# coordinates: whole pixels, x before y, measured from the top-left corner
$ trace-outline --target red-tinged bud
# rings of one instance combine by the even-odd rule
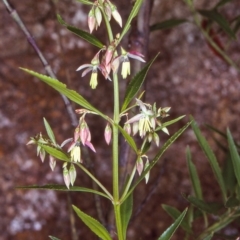
[[[91,141],[91,134],[89,130],[88,126],[85,120],[83,118],[80,124],[80,138],[83,145],[85,145],[86,141]]]
[[[74,111],[78,114],[83,114],[87,112],[89,110],[83,109],[77,109]]]
[[[142,158],[140,157],[138,161],[136,163],[136,168],[138,172],[138,173],[140,176],[143,170],[144,165],[143,162]]]
[[[49,155],[49,165],[52,171],[54,171],[56,164],[56,160],[53,156]]]
[[[88,15],[88,23],[89,29],[91,34],[92,32],[96,26],[97,24],[97,22],[95,16],[95,11],[94,6],[90,11]]]
[[[104,134],[105,140],[108,145],[109,145],[109,144],[111,140],[112,134],[112,130],[109,123],[106,125],[106,126]]]
[[[46,154],[46,153],[44,149],[40,147],[39,154],[41,161],[44,162]]]
[[[111,20],[111,16],[112,12],[111,7],[109,3],[109,1],[104,1],[103,8],[104,6],[104,11],[107,16],[109,21]]]
[[[118,11],[117,12],[117,7],[111,3],[110,3],[112,14],[112,15],[115,20],[120,26],[121,28],[122,26],[122,19]]]

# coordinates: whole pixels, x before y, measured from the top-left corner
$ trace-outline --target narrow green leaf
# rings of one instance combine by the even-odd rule
[[[170,216],[175,220],[181,215],[181,212],[177,209],[171,206],[164,204],[161,205],[162,207],[168,214]],[[190,233],[192,232],[191,228],[188,223],[186,219],[184,219],[181,223],[180,225],[186,232]]]
[[[159,53],[141,70],[141,71],[137,73],[135,77],[131,80],[126,90],[126,91],[122,107],[121,111],[124,111],[128,106],[131,101],[137,93],[141,87],[150,68],[152,64],[155,60],[158,57]]]
[[[70,157],[68,156],[62,151],[53,147],[46,145],[39,144],[40,147],[41,145],[41,149],[42,148],[50,155],[57,159],[64,161],[70,161]]]
[[[90,228],[92,232],[93,232],[99,237],[104,240],[112,240],[112,239],[110,235],[106,229],[100,222],[93,218],[83,212],[78,208],[76,206],[72,205],[72,206],[74,210],[82,221]]]
[[[228,144],[230,152],[231,158],[233,165],[234,171],[238,184],[239,187],[240,185],[240,157],[239,155],[233,139],[231,134],[228,128],[227,130],[227,134]]]
[[[230,27],[228,22],[218,11],[214,9],[215,10],[198,10],[199,13],[203,16],[210,19],[211,20],[217,23],[225,32],[230,38],[235,39],[236,39],[235,33],[233,31]]]
[[[59,23],[66,27],[67,29],[76,35],[93,45],[101,49],[102,47],[103,49],[104,43],[103,45],[99,39],[98,39],[93,35],[76,27],[70,25],[65,22],[62,17],[58,14],[57,15],[57,16]]]
[[[121,215],[121,220],[123,232],[123,236],[125,237],[124,239],[126,238],[127,228],[132,214],[133,202],[133,194],[130,194],[128,198],[122,203],[120,207]]]
[[[87,5],[93,5],[93,3],[89,1],[85,0],[77,0],[77,1]]]
[[[138,152],[136,144],[134,140],[123,128],[118,125],[117,126],[118,128],[124,137],[125,139],[131,147],[136,153]]]
[[[211,240],[213,236],[213,233],[209,234],[211,235],[206,236],[203,240]]]
[[[145,176],[153,167],[158,161],[166,150],[173,144],[176,140],[188,127],[191,123],[192,122],[189,122],[183,127],[177,131],[174,135],[170,137],[167,141],[158,152],[150,163],[148,167],[145,169],[141,175],[137,180],[130,190],[128,192],[124,198],[123,201],[131,194],[136,187],[145,177]]]
[[[161,126],[156,128],[156,131],[160,131],[161,129],[173,124],[177,122],[185,117],[185,115],[183,115],[175,119],[162,123],[162,125]]]
[[[82,192],[84,192],[96,194],[104,197],[109,199],[109,197],[105,194],[101,192],[92,189],[76,186],[70,186],[69,189],[64,185],[52,184],[49,184],[41,186],[36,185],[26,186],[19,186],[15,188],[20,189],[29,189],[46,190],[64,191]]]
[[[236,197],[232,196],[229,198],[228,199],[225,205],[227,208],[239,207],[240,206],[240,202]]]
[[[53,236],[49,236],[50,239],[53,240],[60,240],[60,239]]]
[[[188,201],[196,207],[202,211],[205,212],[213,214],[217,214],[218,210],[219,210],[223,207],[225,207],[220,203],[207,203],[204,201],[192,196],[187,196],[189,197],[186,197],[187,202]]]
[[[107,119],[107,116],[106,116],[91,105],[88,101],[75,91],[73,90],[68,89],[65,84],[62,83],[56,79],[51,78],[45,75],[40,74],[30,70],[22,68],[19,68],[31,75],[36,77],[50,86],[56,90],[60,93],[64,95],[74,102],[83,107],[96,113],[106,119]]]
[[[216,5],[214,8],[215,8],[215,9],[224,5],[227,3],[231,2],[233,0],[220,0]]]
[[[217,181],[220,187],[224,201],[226,200],[227,192],[226,194],[226,189],[222,175],[221,170],[215,156],[208,143],[201,133],[195,121],[193,121],[191,125],[192,125],[192,128],[197,138],[198,142],[208,159],[214,174]]]
[[[166,20],[159,23],[156,23],[150,26],[150,31],[163,30],[172,28],[188,21],[185,19],[168,19],[170,20]]]
[[[45,128],[49,137],[54,144],[56,145],[56,142],[54,134],[49,124],[45,118],[43,118],[44,122]]]
[[[202,195],[202,191],[200,182],[198,174],[195,166],[192,161],[191,154],[189,147],[187,147],[186,155],[187,157],[187,161],[188,169],[190,177],[194,192],[197,198],[202,200],[203,199]]]
[[[129,15],[129,16],[120,36],[119,41],[120,42],[123,37],[128,31],[130,28],[132,20],[137,14],[142,4],[143,0],[136,0],[131,12]]]
[[[186,214],[187,210],[186,208],[181,214],[169,228],[165,230],[163,234],[157,239],[160,240],[167,240],[171,239],[171,238],[175,232],[176,231],[183,220]]]

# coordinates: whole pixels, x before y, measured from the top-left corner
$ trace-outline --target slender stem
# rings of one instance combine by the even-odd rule
[[[112,199],[113,201],[113,197],[109,191],[101,184],[99,180],[92,175],[82,164],[76,163],[76,165],[82,169],[97,185],[104,191],[111,201]]]
[[[122,227],[121,218],[120,205],[118,204],[116,205],[114,205],[114,210],[116,223],[118,235],[118,239],[120,240],[124,240],[123,232]]]

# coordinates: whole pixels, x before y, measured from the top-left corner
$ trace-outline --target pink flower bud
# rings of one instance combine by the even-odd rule
[[[143,162],[142,158],[140,156],[140,158],[136,163],[136,168],[138,172],[138,173],[140,176],[143,170],[144,165]]]
[[[109,144],[111,140],[112,134],[112,130],[109,124],[110,123],[107,123],[104,134],[105,140],[108,145],[109,145]]]
[[[92,32],[96,26],[97,21],[96,23],[96,21],[94,7],[90,10],[90,11],[88,15],[88,24],[90,32],[91,34]]]
[[[91,134],[89,130],[88,126],[85,120],[83,119],[82,118],[80,125],[80,138],[83,145],[85,145],[86,141],[91,141]]]

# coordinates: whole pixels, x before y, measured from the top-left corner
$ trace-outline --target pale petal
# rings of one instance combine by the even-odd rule
[[[83,69],[88,67],[92,67],[92,65],[90,64],[85,64],[81,65],[79,68],[78,67],[76,71],[79,71]]]

